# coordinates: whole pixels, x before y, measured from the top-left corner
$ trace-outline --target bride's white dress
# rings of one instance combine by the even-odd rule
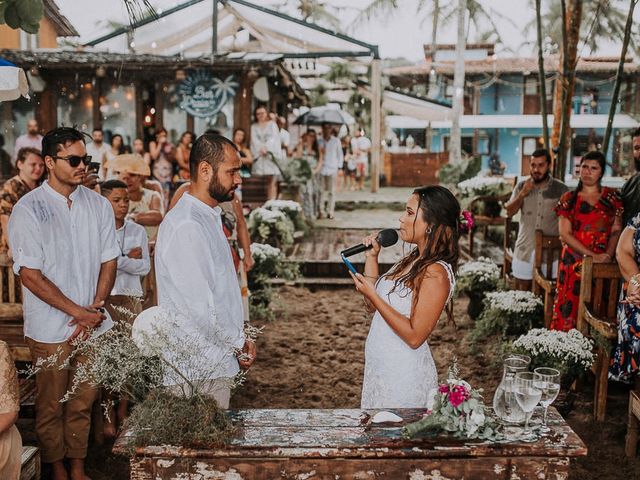
[[[437,386],[437,371],[427,341],[415,350],[406,344],[391,328],[377,310],[375,312],[365,346],[365,369],[362,393],[361,408],[365,409],[382,408],[417,408],[426,407],[429,392]],[[400,313],[408,317],[411,311],[412,291],[400,283],[392,293],[394,281],[383,276],[377,284],[376,290],[381,297]],[[451,299],[455,285],[454,275],[450,265],[440,260],[447,273],[451,285],[447,302]]]

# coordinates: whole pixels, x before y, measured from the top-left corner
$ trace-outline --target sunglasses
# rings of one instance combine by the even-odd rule
[[[78,166],[81,162],[87,167],[91,161],[92,157],[91,155],[87,155],[81,156],[72,155],[67,157],[57,156],[52,156],[52,158],[64,160],[68,162],[70,166],[74,168]]]

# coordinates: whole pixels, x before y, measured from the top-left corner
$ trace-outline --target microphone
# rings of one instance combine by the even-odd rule
[[[398,234],[396,230],[392,229],[386,229],[379,232],[376,238],[377,242],[383,247],[388,247],[393,245],[397,243],[398,239]],[[341,255],[345,257],[349,257],[363,252],[373,247],[371,246],[372,245],[366,246],[363,243],[350,247],[342,251]]]

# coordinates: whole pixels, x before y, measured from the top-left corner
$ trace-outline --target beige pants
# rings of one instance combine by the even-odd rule
[[[111,316],[113,321],[116,326],[121,323],[127,323],[132,326],[134,319],[142,312],[142,304],[139,298],[123,295],[111,295],[105,302],[105,307]]]
[[[206,380],[198,382],[201,390],[205,395],[214,398],[222,410],[223,409],[228,409],[230,401],[231,387],[233,380],[232,378],[225,377],[212,380]],[[179,384],[166,387],[168,391],[176,395],[191,395],[191,388],[186,384]]]
[[[43,462],[48,463],[56,462],[65,458],[82,459],[86,458],[89,430],[90,430],[92,406],[97,396],[97,389],[85,384],[80,385],[76,393],[65,403],[59,402],[72,387],[75,368],[87,359],[77,356],[72,359],[69,368],[61,369],[54,367],[44,369],[36,374],[36,396],[35,400],[36,420],[36,432]],[[62,364],[71,354],[73,347],[67,342],[50,344],[38,342],[26,337],[27,344],[30,349],[33,363],[36,364],[39,358],[48,358],[60,349],[58,364]]]

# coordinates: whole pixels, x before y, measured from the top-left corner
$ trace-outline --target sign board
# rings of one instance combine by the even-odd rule
[[[179,84],[178,89],[178,93],[180,96],[180,107],[188,113],[195,117],[204,118],[209,118],[217,114],[229,100],[233,98],[239,85],[232,74],[224,79],[213,77],[210,72],[202,70],[197,70],[190,73],[184,81]]]

